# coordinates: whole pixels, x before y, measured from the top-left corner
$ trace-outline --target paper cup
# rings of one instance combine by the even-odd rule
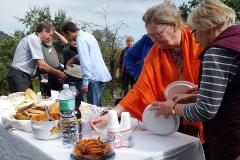
[[[110,110],[108,113],[108,121],[107,130],[110,132],[118,132],[119,126],[119,124],[116,110]]]
[[[130,129],[131,127],[130,115],[129,112],[122,112],[121,116],[121,120],[119,130],[120,132],[123,131]]]

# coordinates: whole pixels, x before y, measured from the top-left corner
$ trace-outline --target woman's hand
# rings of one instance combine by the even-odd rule
[[[192,103],[196,102],[197,96],[197,94],[177,94],[173,97],[173,101],[176,103],[184,103],[184,104],[188,103]]]
[[[108,114],[104,114],[106,115],[103,115],[92,120],[91,123],[92,124],[96,126],[96,127],[100,126],[98,127],[102,126],[106,126],[108,122]]]
[[[151,103],[152,107],[151,105],[150,110],[155,112],[155,116],[159,116],[162,115],[166,118],[167,118],[173,114],[173,108],[175,105],[175,103],[171,100],[168,99],[167,101],[163,102],[157,102],[159,101]]]
[[[197,97],[198,90],[198,86],[197,85],[192,88],[188,90],[186,94],[179,94],[173,95],[175,96],[171,99],[176,103],[185,103],[183,104],[190,103],[194,103],[196,101]]]
[[[197,94],[198,92],[198,85],[193,86],[195,87],[189,89],[186,94]]]
[[[89,123],[92,123],[93,125],[100,126],[107,125],[108,121],[108,114],[105,114],[101,116],[94,119]],[[126,111],[125,110],[119,103],[117,106],[112,109],[116,110],[118,117],[120,117],[122,112]]]

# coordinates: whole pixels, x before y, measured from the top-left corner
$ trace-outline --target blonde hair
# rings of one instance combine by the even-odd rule
[[[131,36],[127,36],[126,41],[134,41],[134,38]]]
[[[235,23],[236,14],[234,10],[220,1],[218,0],[203,0],[189,15],[187,20],[187,24],[192,28],[194,29],[203,30],[203,31],[215,28],[217,29],[222,27],[223,26],[227,25],[231,25]]]
[[[183,22],[179,11],[171,4],[169,0],[165,0],[162,4],[157,5],[150,8],[145,12],[143,16],[143,20],[145,23],[145,25],[149,25],[148,24],[153,22],[157,24],[161,24],[172,25],[179,26],[183,24]]]

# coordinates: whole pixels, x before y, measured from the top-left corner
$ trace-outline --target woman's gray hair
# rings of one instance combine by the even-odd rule
[[[217,29],[222,27],[223,26],[227,25],[231,25],[235,23],[236,15],[235,11],[231,8],[223,3],[219,0],[203,0],[189,15],[187,20],[187,24],[192,28],[194,29],[206,31],[210,29],[216,28]]]
[[[153,23],[160,24],[172,25],[179,26],[183,24],[183,23],[180,12],[171,4],[169,0],[165,0],[162,4],[157,5],[150,8],[145,12],[143,16],[143,20],[145,23],[145,25],[147,25],[153,22]]]

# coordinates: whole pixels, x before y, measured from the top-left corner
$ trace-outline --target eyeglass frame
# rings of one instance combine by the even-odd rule
[[[164,29],[163,28],[161,32],[149,33],[147,34],[151,37],[154,38],[159,39],[164,32],[167,28],[169,25],[165,25],[164,27],[163,25]],[[154,34],[154,35],[153,36],[153,34]]]

